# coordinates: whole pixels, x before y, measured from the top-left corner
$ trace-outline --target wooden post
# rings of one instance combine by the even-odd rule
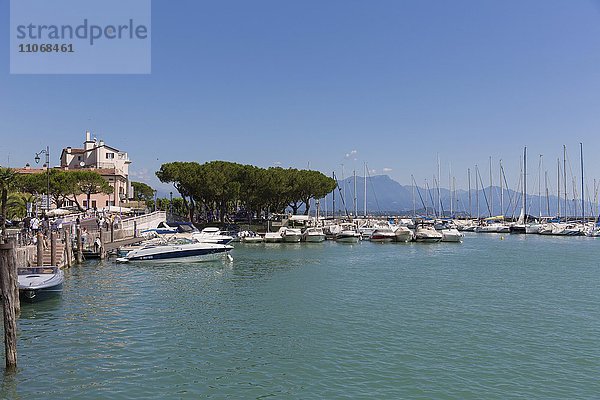
[[[16,259],[15,242],[11,240],[8,243],[0,244],[0,285],[4,301],[3,302],[4,329],[5,335],[5,347],[6,369],[13,371],[17,368],[17,335],[15,295],[14,286],[11,282],[11,275],[10,271],[14,269],[16,275]]]
[[[83,262],[83,246],[81,232],[81,228],[78,224],[76,233],[77,237],[77,263],[79,264]]]
[[[64,234],[65,245],[66,259],[67,267],[71,267],[72,265],[72,245],[71,240],[70,227],[69,229],[65,229]]]
[[[56,245],[57,247],[56,236],[53,230],[50,230],[50,236],[51,256],[51,265],[53,266],[57,266],[57,262]]]
[[[114,223],[111,222],[110,224],[111,234],[111,243],[114,242]]]
[[[134,225],[133,232],[133,238],[137,238],[137,221],[134,220],[133,227]]]
[[[43,246],[44,244],[43,240],[44,240],[43,234],[39,231],[37,234],[37,265],[38,267],[43,266],[43,262],[44,250]]]
[[[100,248],[100,259],[104,259],[106,256],[104,240],[102,228],[101,226],[99,230]]]

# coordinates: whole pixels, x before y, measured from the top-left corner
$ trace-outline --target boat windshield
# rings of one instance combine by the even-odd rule
[[[57,273],[58,269],[58,267],[54,266],[44,266],[40,267],[35,267],[19,268],[18,270],[18,274],[21,275],[42,274],[53,274]]]

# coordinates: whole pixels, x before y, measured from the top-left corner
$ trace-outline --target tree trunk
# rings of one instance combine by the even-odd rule
[[[305,205],[305,210],[304,215],[309,215],[310,207],[310,198],[303,200]]]
[[[0,228],[2,231],[2,236],[6,236],[6,217],[7,200],[8,192],[6,188],[2,188],[1,199],[1,204],[0,211],[2,218],[0,222]]]

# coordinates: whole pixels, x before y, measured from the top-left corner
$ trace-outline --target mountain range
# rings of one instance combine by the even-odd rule
[[[367,214],[395,214],[400,213],[411,214],[415,208],[420,215],[427,209],[430,214],[434,215],[434,208],[439,212],[438,190],[436,186],[427,188],[409,185],[402,185],[387,175],[367,176]],[[489,186],[477,191],[472,187],[469,203],[469,190],[455,190],[454,195],[446,188],[440,188],[441,202],[444,216],[449,216],[451,208],[454,215],[477,215],[478,208],[480,216],[501,215],[518,217],[522,207],[522,194],[509,189],[503,188],[503,202],[504,214],[501,210],[501,188],[496,186]],[[556,195],[542,196],[527,194],[527,213],[533,215],[554,216],[558,215],[558,200]],[[344,204],[349,213],[354,213],[354,178],[350,177],[338,182],[340,188],[336,193],[336,209],[340,213],[344,213]],[[356,176],[356,206],[358,215],[363,215],[364,209],[364,190],[365,178]],[[581,199],[573,199],[573,195],[569,194],[567,201],[567,215],[572,216],[581,216]],[[598,215],[598,206],[588,201],[584,203],[587,216]],[[321,200],[321,209],[323,213],[325,207],[331,214],[332,206],[332,195],[328,195],[325,204]],[[561,195],[560,208],[561,217],[565,215],[565,208],[564,199]]]

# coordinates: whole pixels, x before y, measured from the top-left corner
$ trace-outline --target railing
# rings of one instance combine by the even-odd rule
[[[166,222],[166,211],[156,211],[151,213],[124,219],[121,222],[121,229],[128,230],[133,230],[134,228],[141,229],[146,229],[153,228],[157,227],[160,222]]]

